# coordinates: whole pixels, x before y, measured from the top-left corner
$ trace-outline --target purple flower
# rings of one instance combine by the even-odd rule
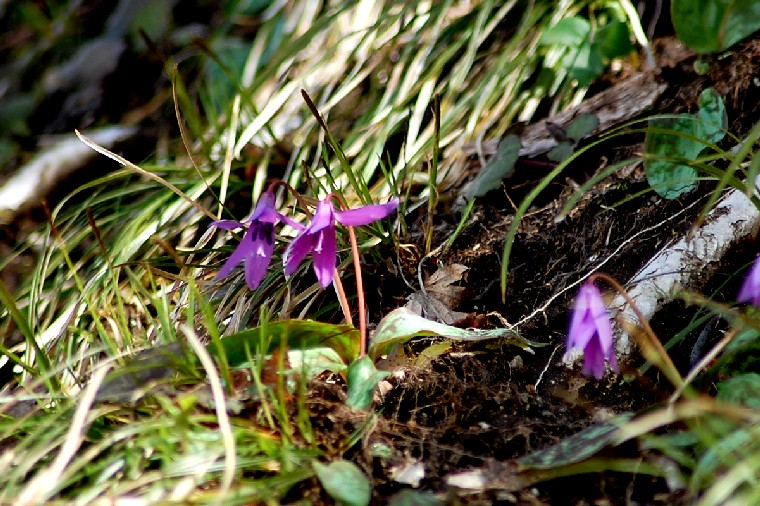
[[[389,216],[399,205],[399,199],[393,199],[386,204],[378,205],[371,205],[343,211],[334,209],[330,196],[318,203],[315,213],[309,226],[300,233],[290,244],[285,253],[285,274],[291,276],[306,256],[311,252],[313,257],[313,265],[318,281],[323,288],[328,287],[332,281],[336,263],[336,240],[335,221],[347,226],[361,226]]]
[[[275,235],[274,226],[278,220],[285,218],[276,211],[274,192],[266,191],[260,197],[250,217],[241,222],[232,220],[223,220],[212,222],[212,226],[228,230],[243,228],[248,224],[248,229],[239,244],[221,268],[215,279],[220,279],[227,276],[240,262],[244,262],[246,283],[252,291],[256,289],[264,278],[274,250]]]
[[[568,335],[566,358],[575,350],[581,350],[584,356],[583,374],[592,375],[598,380],[603,377],[605,370],[605,358],[609,361],[610,366],[613,371],[617,371],[617,364],[614,350],[612,330],[609,316],[600,292],[596,286],[591,283],[585,283],[580,289],[575,300]]]
[[[756,307],[760,307],[760,256],[755,260],[742,285],[737,298],[737,302],[748,302]]]

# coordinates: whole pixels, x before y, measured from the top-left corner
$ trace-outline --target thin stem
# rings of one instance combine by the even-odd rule
[[[437,183],[438,175],[438,165],[440,153],[440,95],[436,94],[434,98],[433,108],[434,124],[434,133],[433,156],[430,164],[428,178],[428,188],[429,192],[425,238],[425,253],[429,254],[432,246],[433,230],[433,219],[438,197]]]
[[[358,244],[353,226],[346,226],[348,231],[355,272],[358,304],[359,310],[360,349],[360,357],[365,355],[367,350],[366,313],[366,308],[364,294],[363,283]],[[340,195],[332,194],[332,196],[338,200],[343,209],[348,209],[346,202]],[[338,282],[340,278],[336,275],[334,279]]]
[[[309,210],[301,194],[290,185],[286,182],[280,179],[274,179],[268,187],[268,191],[274,192],[275,188],[279,186],[282,186],[286,188],[296,200],[301,208],[307,216],[308,218],[312,218],[312,214]]]
[[[336,266],[333,275],[333,280],[335,289],[338,296],[339,301],[342,311],[344,314],[344,318],[348,324],[353,326],[353,322],[347,297],[341,280],[339,276],[339,272]]]
[[[644,332],[648,338],[650,346],[654,347],[662,361],[661,368],[675,386],[680,389],[684,386],[684,382],[680,374],[671,359],[669,355],[654,332],[650,325],[626,290],[613,278],[602,273],[596,273],[589,277],[588,282],[592,282],[596,279],[602,279],[610,285],[619,293],[622,295],[633,311],[638,319]]]

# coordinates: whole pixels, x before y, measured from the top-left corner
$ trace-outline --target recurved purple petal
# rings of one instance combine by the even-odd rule
[[[233,230],[244,227],[246,225],[241,222],[233,220],[217,220],[219,221],[214,221],[208,226],[212,226],[226,230]]]
[[[385,204],[363,206],[359,208],[339,211],[339,210],[334,211],[335,219],[340,223],[347,226],[360,226],[365,225],[386,217],[393,213],[399,205],[399,199],[395,198]]]
[[[753,264],[742,284],[737,299],[738,302],[744,302],[751,303],[752,305],[760,307],[760,257],[758,257]]]
[[[336,263],[336,233],[334,227],[327,227],[319,232],[317,238],[313,251],[313,264],[316,276],[320,284],[323,288],[327,288],[332,282]]]
[[[327,200],[323,200],[318,203],[313,217],[307,229],[310,233],[315,233],[327,227],[334,227],[335,212],[332,204],[329,199]]]
[[[276,211],[275,204],[276,198],[273,192],[267,191],[260,195],[259,199],[256,204],[253,212],[247,221],[252,222],[259,221],[271,223],[275,223],[279,218],[280,214]]]
[[[306,231],[297,236],[286,249],[284,257],[284,265],[285,274],[289,276],[293,274],[304,259],[313,248],[313,245],[316,239],[314,235]]]
[[[251,228],[246,233],[241,241],[216,275],[215,279],[220,279],[225,277],[231,273],[234,268],[248,256],[252,246],[251,237]]]

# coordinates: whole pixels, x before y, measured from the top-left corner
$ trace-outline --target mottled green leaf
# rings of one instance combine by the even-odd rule
[[[394,310],[381,320],[373,337],[368,355],[374,359],[390,351],[393,346],[421,336],[439,336],[450,339],[457,340],[478,341],[492,339],[506,339],[508,343],[530,351],[530,346],[539,347],[545,344],[525,340],[516,332],[510,329],[491,329],[487,330],[473,329],[463,329],[432,321],[415,314],[403,307]]]
[[[546,155],[548,159],[555,162],[560,163],[568,158],[573,154],[574,150],[575,144],[569,141],[564,141],[559,143],[550,150]]]
[[[358,356],[359,332],[353,326],[322,323],[310,320],[291,319],[272,323],[237,333],[208,344],[206,349],[214,358],[224,352],[228,364],[233,367],[245,364],[248,360],[249,355],[268,354],[284,342],[290,350],[296,349],[305,350],[332,349],[344,363],[350,363]],[[132,402],[138,399],[155,383],[167,379],[184,367],[197,367],[199,363],[196,355],[184,352],[179,342],[157,346],[139,353],[109,375],[97,395],[98,401]],[[327,355],[324,361],[325,369],[334,370],[337,364]],[[315,365],[314,361],[306,363],[306,367],[313,369]],[[302,359],[307,360],[315,357],[307,356]]]
[[[756,0],[672,0],[671,7],[671,18],[678,38],[683,42],[699,53],[710,53],[723,51],[760,28],[760,3]]]
[[[557,45],[572,46],[576,47],[581,45],[588,40],[591,29],[589,21],[581,17],[574,16],[562,19],[554,26],[544,31],[538,43],[546,45]]]
[[[566,132],[567,137],[572,140],[577,144],[578,142],[592,133],[599,125],[599,118],[593,114],[581,114],[572,121],[568,126]]]
[[[500,141],[495,154],[486,162],[486,164],[471,183],[465,194],[466,199],[468,200],[485,195],[488,191],[499,188],[503,179],[509,175],[514,169],[515,162],[517,161],[522,144],[516,135],[508,135]]]
[[[697,116],[702,122],[704,138],[710,142],[715,143],[723,139],[725,135],[728,124],[727,114],[724,103],[720,95],[712,88],[707,88],[701,93],[698,101],[699,109]]]
[[[368,506],[371,496],[371,486],[365,474],[353,463],[343,460],[339,460],[326,465],[317,462],[313,462],[313,468],[319,480],[326,491],[337,503],[349,506]]]
[[[549,469],[574,463],[587,459],[614,442],[619,428],[632,418],[633,414],[625,413],[605,422],[591,426],[547,448],[533,452],[519,459],[518,463],[521,471],[531,469]]]
[[[697,173],[688,163],[696,158],[707,145],[719,141],[725,134],[727,119],[722,99],[713,89],[707,89],[702,92],[699,101],[700,109],[697,115],[682,114],[675,117],[651,120],[646,133],[645,150],[647,156],[644,161],[648,182],[657,193],[666,198],[673,199],[695,188]]]
[[[328,347],[334,350],[348,364],[357,357],[360,337],[358,330],[352,326],[323,323],[311,320],[290,319],[272,323],[227,336],[220,340],[229,364],[234,366],[246,363],[248,354],[246,347],[253,353],[262,353],[267,354],[272,350],[277,348],[284,339],[288,348],[303,349],[308,349]],[[209,352],[213,355],[217,355],[218,351],[212,343],[208,348]],[[266,349],[258,350],[262,342],[266,344]]]
[[[127,360],[122,366],[113,369],[97,392],[96,399],[101,402],[129,403],[138,401],[151,389],[158,383],[166,380],[179,371],[187,362],[181,344],[176,342],[140,351],[132,358]]]
[[[366,355],[349,364],[347,375],[347,380],[348,384],[346,404],[350,407],[362,410],[368,409],[371,405],[375,388],[382,379],[391,375],[386,371],[377,371],[373,361]]]

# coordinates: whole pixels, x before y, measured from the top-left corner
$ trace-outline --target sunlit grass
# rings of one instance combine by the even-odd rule
[[[213,277],[237,238],[208,227],[212,218],[243,219],[269,178],[279,177],[305,193],[311,202],[335,190],[353,206],[403,194],[402,216],[396,229],[382,223],[359,235],[366,262],[381,262],[374,250],[380,241],[426,243],[426,252],[449,239],[432,235],[440,194],[466,177],[467,148],[503,135],[516,121],[530,121],[540,106],[556,111],[583,98],[584,91],[571,83],[556,51],[538,51],[543,29],[584,8],[588,2],[482,2],[278,2],[259,14],[261,23],[252,42],[234,37],[228,24],[206,42],[208,55],[167,65],[182,134],[166,157],[145,161],[101,159],[105,170],[117,169],[81,187],[51,211],[48,228],[30,236],[24,246],[38,255],[35,271],[15,295],[2,290],[5,320],[13,320],[24,340],[7,351],[26,368],[0,396],[0,504],[77,503],[135,498],[143,503],[178,502],[237,504],[282,501],[293,487],[315,477],[311,464],[316,458],[339,456],[358,441],[369,425],[358,424],[354,434],[340,434],[340,448],[326,447],[311,426],[305,369],[291,370],[282,354],[252,354],[245,367],[231,367],[220,352],[211,362],[202,343],[215,343],[239,331],[288,317],[316,318],[337,313],[334,293],[319,290],[307,265],[290,281],[274,268],[255,292],[249,291],[239,273],[217,282]],[[628,430],[696,474],[696,456],[648,433],[676,420],[707,427],[687,451],[703,450],[741,432],[756,441],[756,413],[731,407],[730,426],[711,422],[722,406],[693,404],[702,411]],[[757,476],[757,447],[746,447],[740,455],[717,455],[691,483],[693,493],[708,490],[704,504],[716,504],[728,493],[755,494],[748,486]],[[97,388],[136,355],[165,345],[182,351],[168,372],[121,392],[131,401],[97,398]],[[420,210],[428,213],[426,241],[408,237],[404,213]],[[554,169],[521,205],[507,244],[532,200],[573,158]],[[187,70],[201,69],[197,83],[186,78]],[[295,205],[285,193],[280,197],[284,206]],[[340,270],[351,261],[342,250]],[[725,470],[726,482],[709,478]],[[737,172],[747,153],[726,174]],[[300,90],[314,101],[312,111]]]

